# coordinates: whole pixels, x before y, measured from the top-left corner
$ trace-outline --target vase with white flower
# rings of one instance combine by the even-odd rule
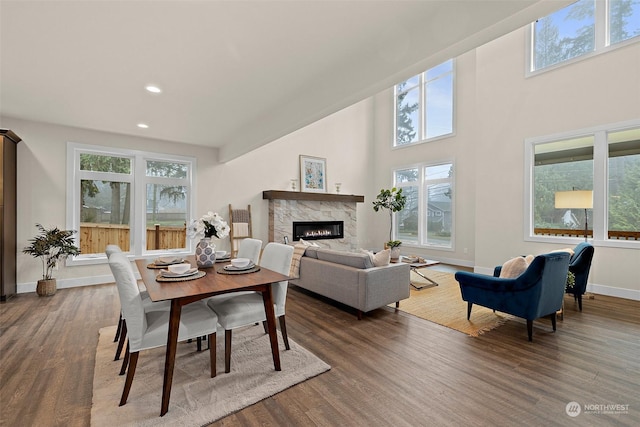
[[[199,268],[205,268],[212,267],[215,262],[215,244],[210,240],[214,237],[220,239],[228,236],[230,229],[228,223],[217,213],[210,211],[199,219],[192,221],[187,228],[187,233],[190,238],[195,238],[200,237],[200,240],[196,246],[195,253],[196,263]]]

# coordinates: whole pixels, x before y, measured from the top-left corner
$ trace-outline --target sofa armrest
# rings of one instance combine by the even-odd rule
[[[359,306],[366,312],[388,304],[408,298],[410,294],[410,266],[405,263],[393,263],[386,266],[363,269],[358,271],[359,290],[358,292]]]

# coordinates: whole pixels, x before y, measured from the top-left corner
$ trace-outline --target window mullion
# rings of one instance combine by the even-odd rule
[[[147,246],[146,235],[146,207],[147,203],[146,190],[146,180],[142,177],[146,177],[146,164],[145,159],[141,156],[137,155],[134,160],[134,166],[133,170],[135,170],[134,177],[138,178],[133,181],[134,203],[131,203],[131,214],[132,222],[135,226],[132,235],[131,247],[135,248],[135,256],[142,256],[146,251]]]
[[[597,131],[594,135],[594,154],[593,199],[593,215],[592,222],[593,236],[595,241],[602,241],[608,239],[608,218],[608,174],[608,154],[607,131]]]

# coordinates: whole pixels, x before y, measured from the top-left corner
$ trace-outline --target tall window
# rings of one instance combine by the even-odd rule
[[[172,251],[186,251],[188,244],[186,237],[186,225],[191,215],[191,191],[195,159],[126,150],[109,149],[70,143],[68,147],[68,161],[74,168],[68,179],[68,227],[79,231],[80,261],[94,258],[103,254],[107,244],[117,244],[126,252],[136,255]]]
[[[585,225],[588,224],[588,237],[612,246],[640,246],[640,139],[640,122],[635,121],[629,123],[600,127],[558,137],[528,140],[527,160],[531,165],[531,179],[527,186],[530,192],[527,196],[531,227],[527,237],[536,239],[583,238]],[[593,209],[586,209],[587,219],[584,209],[555,209],[554,196],[556,192],[570,190],[593,190]]]
[[[406,244],[447,248],[452,248],[453,235],[453,164],[449,163],[426,165],[398,170],[394,172],[395,187],[402,189],[407,198],[407,202],[404,209],[395,215],[394,228],[394,235],[396,239],[401,240]]]
[[[640,35],[640,0],[580,0],[552,14],[540,19],[532,24],[532,58],[529,71],[532,72],[550,67],[560,63],[596,52],[605,51],[610,47],[632,39],[638,40]]]
[[[453,133],[453,79],[454,71],[453,60],[449,60],[441,64],[407,80],[395,86],[395,117],[396,129],[394,141],[394,146],[400,146],[410,144]]]

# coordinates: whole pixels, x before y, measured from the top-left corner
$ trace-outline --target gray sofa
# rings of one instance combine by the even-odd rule
[[[410,266],[405,263],[395,263],[375,268],[370,258],[366,253],[353,253],[320,248],[308,247],[300,259],[299,277],[288,282],[292,284],[337,301],[358,310],[357,315],[360,320],[363,313],[408,298],[410,293]]]

